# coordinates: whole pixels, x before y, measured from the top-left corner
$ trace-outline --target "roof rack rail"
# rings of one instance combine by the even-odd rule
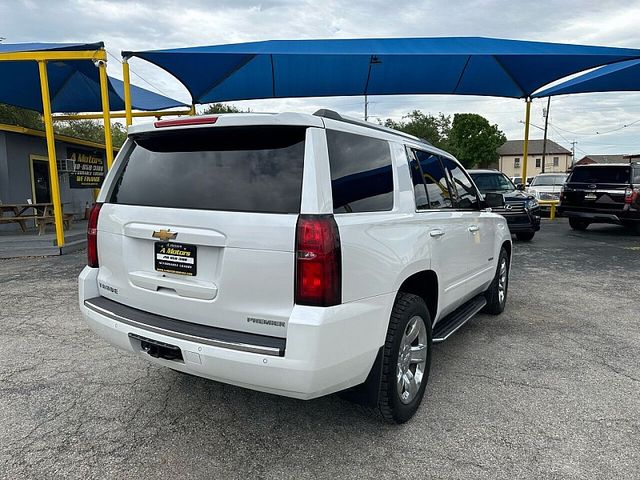
[[[405,137],[432,146],[434,146],[425,139],[414,136],[407,133],[396,130],[380,125],[373,124],[369,122],[363,121],[352,117],[344,116],[337,112],[329,109],[319,109],[312,115],[325,118],[361,126],[388,133]]]

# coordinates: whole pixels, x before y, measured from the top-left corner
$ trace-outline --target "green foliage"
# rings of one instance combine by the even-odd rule
[[[433,145],[439,148],[447,149],[449,133],[451,128],[451,118],[441,113],[436,116],[429,114],[425,114],[419,110],[415,110],[404,116],[402,120],[398,122],[388,119],[384,122],[385,127],[393,128],[426,140]]]
[[[486,168],[498,160],[497,149],[506,141],[506,137],[497,125],[491,125],[482,115],[472,114],[455,114],[452,121],[450,116],[440,113],[436,116],[424,113],[418,110],[414,110],[398,122],[388,118],[384,123],[385,126],[402,131],[426,140],[433,145],[454,154],[463,165],[468,168],[476,166]]]
[[[233,105],[229,105],[222,103],[214,103],[208,105],[202,113],[204,115],[212,114],[229,113],[242,113],[243,111]]]
[[[42,117],[38,112],[24,109],[14,106],[0,103],[0,123],[19,126],[39,130],[44,130],[44,124],[42,120]]]
[[[91,120],[72,120],[74,121],[54,122],[54,132],[60,134],[80,139],[92,141],[98,143],[104,144],[104,129],[101,121]],[[22,108],[4,104],[0,104],[0,123],[15,125],[37,130],[44,131],[44,122],[40,113]],[[126,139],[127,135],[126,129],[123,124],[116,122],[111,125],[112,139],[114,147],[120,147]]]
[[[497,149],[506,141],[506,137],[496,124],[491,125],[486,118],[476,114],[466,113],[468,114],[455,114],[451,128],[449,138],[451,151],[466,168],[475,167],[486,168],[499,160]]]
[[[102,122],[94,120],[70,120],[72,121],[56,122],[54,125],[55,132],[60,134],[104,144],[104,129]],[[127,132],[125,127],[122,123],[116,122],[111,124],[112,141],[114,147],[121,147],[127,137]]]

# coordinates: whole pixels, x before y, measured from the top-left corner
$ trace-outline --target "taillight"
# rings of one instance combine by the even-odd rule
[[[565,188],[564,184],[561,188],[559,195],[559,200],[560,202],[563,200],[564,196]]]
[[[625,193],[625,203],[627,204],[631,204],[635,202],[637,200],[639,192],[639,189],[633,188],[626,188]]]
[[[299,215],[296,232],[296,273],[295,304],[326,307],[341,304],[341,285],[342,281],[341,266],[341,251],[338,227],[332,215]]]
[[[92,208],[90,212],[87,227],[87,265],[90,267],[95,268],[99,267],[97,243],[97,229],[99,213],[102,205],[102,203],[96,203]]]

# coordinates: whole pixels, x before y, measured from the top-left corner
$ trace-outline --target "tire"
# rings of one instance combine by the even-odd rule
[[[498,263],[495,276],[489,288],[485,293],[485,297],[487,301],[487,305],[484,307],[483,312],[493,315],[500,315],[504,310],[506,303],[508,291],[509,273],[509,257],[507,252],[503,247],[500,252]]]
[[[428,380],[431,360],[432,331],[430,314],[423,299],[416,295],[399,291],[392,311],[383,352],[381,383],[378,407],[386,422],[400,424],[406,422],[414,415],[421,403]]]
[[[584,231],[588,228],[589,224],[589,222],[585,220],[578,218],[574,217],[570,217],[569,220],[570,227],[575,230],[580,231]]]
[[[535,232],[520,232],[516,233],[516,238],[521,241],[530,241],[534,238],[535,234]]]

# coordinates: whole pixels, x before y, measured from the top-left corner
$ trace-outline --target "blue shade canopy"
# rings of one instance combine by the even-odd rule
[[[533,97],[544,97],[567,94],[598,92],[627,91],[640,91],[640,60],[630,60],[602,67],[549,88],[533,95]]]
[[[640,50],[471,37],[443,38],[409,38],[322,40],[279,40],[238,44],[122,53],[125,58],[135,56],[153,63],[173,74],[190,92],[194,103],[206,103],[235,100],[269,98],[405,94],[454,94],[496,96],[519,98],[527,97],[543,86],[571,74],[602,65],[640,57]]]
[[[48,61],[47,66],[52,112],[56,113],[69,112],[97,112],[102,110],[99,76],[98,70],[92,60],[74,60],[72,61]],[[39,74],[37,61],[0,61],[0,102],[36,111],[43,112],[42,105]],[[139,87],[132,85],[131,91],[133,108],[139,110],[159,110],[186,105],[175,100]],[[103,47],[103,43],[87,44],[35,44],[0,44],[0,53],[34,51],[75,50],[73,51],[97,50]],[[109,81],[109,102],[111,111],[124,110],[123,82],[112,78]]]

